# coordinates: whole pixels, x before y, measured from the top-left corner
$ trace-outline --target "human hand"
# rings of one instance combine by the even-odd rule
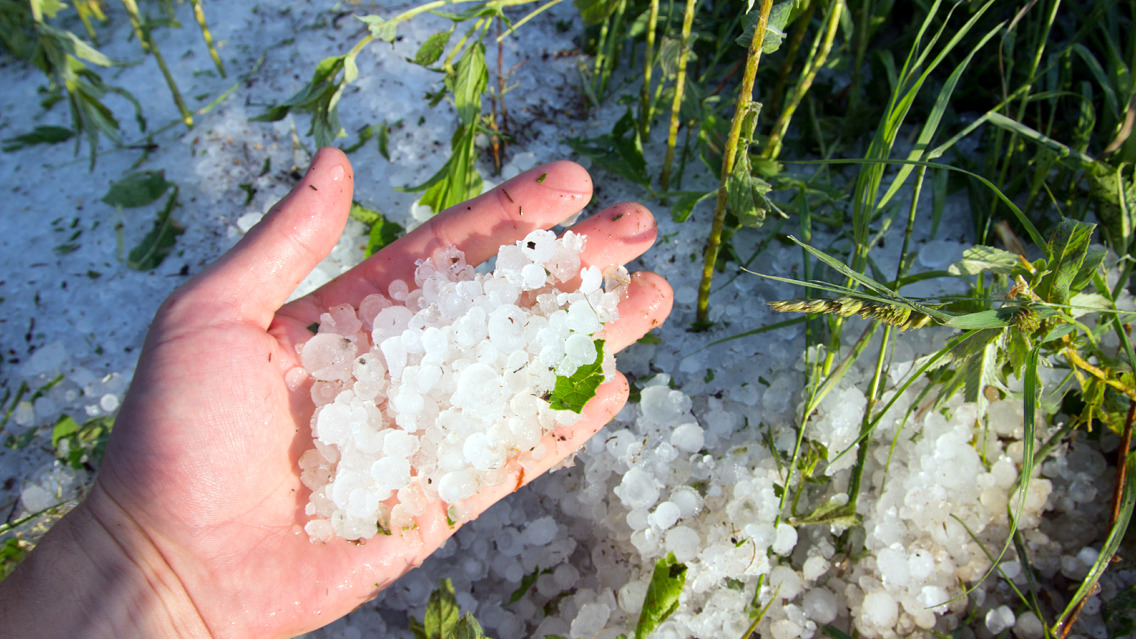
[[[105,555],[141,575],[154,597],[143,587],[132,604],[159,607],[169,633],[243,637],[291,636],[325,625],[363,603],[427,557],[454,532],[441,501],[430,504],[413,532],[372,538],[362,545],[338,539],[314,545],[303,530],[308,492],[300,483],[298,457],[312,445],[309,423],[313,408],[307,383],[291,390],[284,379],[300,365],[296,347],[312,335],[307,329],[326,308],[347,302],[355,306],[369,293],[386,292],[392,279],[413,282],[415,262],[443,245],[457,245],[474,265],[494,255],[499,245],[521,239],[531,230],[550,227],[588,203],[592,184],[582,167],[560,162],[534,169],[471,201],[449,209],[311,295],[283,305],[292,290],[333,247],[345,223],[351,202],[352,172],[344,155],[324,148],[296,188],[232,250],[173,294],[157,313],[91,495],[63,523],[76,543],[97,542]],[[631,261],[654,243],[656,226],[648,211],[636,204],[621,204],[602,211],[573,228],[589,237],[581,261],[602,268]],[[652,273],[636,273],[620,310],[620,320],[604,327],[606,343],[617,352],[662,322],[671,308],[671,290],[664,280]],[[612,418],[627,400],[627,381],[620,375],[600,388],[579,422],[545,437],[550,453],[539,462],[542,472],[562,461]],[[465,505],[479,514],[516,487],[515,481],[483,489]],[[538,474],[523,474],[517,478],[529,482]]]

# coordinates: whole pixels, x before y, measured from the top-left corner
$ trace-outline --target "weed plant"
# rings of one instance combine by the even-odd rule
[[[48,94],[44,101],[45,107],[62,99],[68,102],[72,123],[70,131],[59,127],[38,127],[34,131],[6,140],[4,150],[8,151],[35,144],[54,143],[76,137],[76,152],[80,140],[87,139],[92,168],[96,158],[100,136],[115,144],[121,143],[121,129],[118,118],[103,101],[108,92],[121,96],[134,105],[136,121],[141,132],[147,131],[147,123],[139,103],[128,90],[104,82],[101,71],[125,63],[112,60],[97,49],[99,35],[95,25],[109,21],[102,0],[76,0],[69,5],[53,0],[1,0],[0,5],[0,53],[32,64],[41,70],[49,80]],[[194,115],[187,105],[153,35],[155,28],[181,27],[174,18],[171,0],[157,0],[141,6],[134,0],[122,0],[121,3],[143,52],[153,57],[161,72],[184,125],[192,128]],[[191,0],[195,17],[212,60],[223,78],[225,71],[207,24],[201,0]],[[86,39],[63,26],[73,22],[77,17],[83,26]],[[152,10],[165,15],[153,17]]]

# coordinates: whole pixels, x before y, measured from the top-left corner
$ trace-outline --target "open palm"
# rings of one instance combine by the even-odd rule
[[[308,493],[299,480],[298,457],[312,445],[309,423],[313,408],[307,383],[297,384],[297,346],[312,334],[307,330],[325,308],[342,303],[358,304],[368,293],[385,292],[394,278],[412,282],[415,263],[441,245],[457,245],[474,265],[493,255],[500,244],[516,241],[533,229],[550,227],[584,206],[591,197],[591,180],[583,169],[571,163],[554,163],[525,173],[480,197],[446,211],[311,295],[284,305],[292,290],[336,243],[349,211],[353,177],[345,156],[327,148],[314,158],[311,170],[282,202],[228,254],[169,297],[153,321],[132,387],[124,402],[96,485],[86,505],[107,528],[128,527],[141,533],[165,564],[158,577],[176,581],[213,636],[290,636],[324,625],[354,608],[423,560],[453,533],[440,502],[431,505],[411,533],[375,537],[362,545],[339,540],[314,545],[303,530]],[[641,205],[623,204],[609,208],[574,227],[588,236],[583,262],[602,268],[631,261],[655,241],[655,222]],[[664,320],[672,304],[669,286],[654,273],[635,274],[618,321],[604,328],[608,342],[618,351]],[[542,460],[545,470],[575,450],[616,413],[626,400],[627,382],[620,376],[600,388],[581,421],[546,441],[553,453]],[[472,499],[474,512],[481,512],[513,489],[515,482],[484,489]]]

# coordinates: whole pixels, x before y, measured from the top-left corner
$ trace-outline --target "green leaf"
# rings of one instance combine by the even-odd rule
[[[1016,308],[1008,306],[1007,307],[954,316],[947,320],[944,325],[963,330],[986,329],[999,329],[1009,326]]]
[[[550,573],[551,569],[547,568],[543,569],[538,568],[531,573],[523,577],[520,585],[511,595],[507,603],[508,605],[519,601],[536,582],[542,574]]]
[[[1077,293],[1071,297],[1069,303],[1072,308],[1070,310],[1071,315],[1075,318],[1082,316],[1088,313],[1113,308],[1113,304],[1109,299],[1102,295],[1095,293]]]
[[[19,539],[13,537],[8,539],[0,548],[0,580],[4,579],[22,560],[27,552]]]
[[[379,126],[376,136],[378,146],[378,150],[381,156],[389,162],[390,161],[389,148],[389,127],[384,120]]]
[[[574,4],[580,13],[585,25],[597,25],[607,20],[611,15],[619,4],[619,0],[574,0]]]
[[[948,272],[954,275],[975,275],[985,272],[990,272],[1000,275],[1010,275],[1013,269],[1022,264],[1020,257],[1015,253],[988,246],[978,245],[964,250],[963,259],[950,266]]]
[[[477,620],[471,613],[467,611],[458,622],[452,635],[454,639],[487,639],[480,624]]]
[[[1095,225],[1064,217],[1058,225],[1049,241],[1048,250],[1050,271],[1034,289],[1043,300],[1055,303],[1064,304],[1069,302],[1071,285],[1081,272],[1084,261],[1088,253],[1089,245]]]
[[[384,219],[383,215],[379,212],[368,208],[356,201],[352,201],[351,207],[349,213],[349,217],[358,221],[369,227]]]
[[[648,333],[636,341],[637,343],[650,345],[654,345],[661,344],[662,340],[656,335],[652,333]]]
[[[1091,245],[1088,248],[1081,266],[1071,284],[1070,289],[1071,293],[1077,293],[1085,289],[1092,281],[1094,276],[1098,269],[1103,263],[1108,253],[1108,249],[1100,245]]]
[[[58,12],[67,7],[67,5],[61,0],[30,0],[31,4],[39,10],[43,14],[50,18],[55,18]]]
[[[799,5],[799,0],[787,0],[776,4],[771,8],[762,45],[762,53],[767,54],[775,53],[780,47],[786,38],[786,28],[791,21],[792,11]],[[736,39],[737,44],[748,49],[760,17],[760,11],[748,11],[743,20],[744,29],[742,35]]]
[[[65,141],[73,137],[74,133],[72,129],[49,125],[41,125],[35,127],[31,132],[3,139],[2,151],[11,152],[35,145],[46,144],[54,144]]]
[[[78,424],[74,419],[67,415],[62,415],[57,421],[53,428],[51,440],[51,444],[53,449],[58,447],[60,440],[71,436],[77,433],[80,428]]]
[[[131,250],[126,263],[129,268],[141,271],[149,271],[161,264],[171,251],[177,238],[185,230],[172,219],[172,211],[177,203],[178,190],[175,186],[167,201],[166,205],[158,214],[151,229],[138,245]]]
[[[773,188],[768,182],[751,174],[752,169],[747,153],[741,153],[727,180],[727,209],[736,216],[742,226],[757,228],[763,224],[766,212],[773,206],[765,195]]]
[[[477,129],[463,124],[459,126],[452,139],[452,155],[437,173],[425,183],[416,187],[395,189],[408,192],[424,191],[420,204],[431,208],[436,214],[452,206],[470,199],[480,194],[483,188],[483,181],[476,168],[476,154],[475,137]]]
[[[484,57],[484,45],[479,42],[470,46],[463,55],[457,66],[453,75],[446,78],[446,83],[454,97],[456,109],[462,123],[468,126],[473,125],[481,113],[481,99],[487,88],[488,72]]]
[[[979,415],[984,414],[988,402],[985,392],[986,387],[992,385],[998,385],[997,373],[1001,363],[999,359],[1001,340],[995,338],[986,342],[976,349],[959,367],[965,374],[964,389],[966,401],[976,403]]]
[[[166,180],[163,171],[142,171],[130,174],[118,181],[113,183],[101,200],[108,205],[126,208],[140,207],[154,202],[174,184]]]
[[[666,194],[659,194],[662,196],[677,196],[671,207],[672,220],[680,223],[686,221],[691,215],[695,207],[703,201],[715,195],[718,191],[714,190],[709,192],[682,192]]]
[[[549,399],[550,407],[555,410],[568,410],[580,414],[585,404],[594,397],[598,388],[603,380],[602,364],[604,355],[604,340],[598,339],[594,341],[597,353],[596,360],[591,364],[580,366],[571,377],[557,376],[554,388]]]
[[[356,17],[367,25],[370,33],[376,39],[387,42],[395,42],[397,22],[391,21],[375,15]]]
[[[630,108],[616,123],[611,133],[590,139],[576,138],[568,138],[564,141],[577,152],[590,158],[596,165],[613,172],[639,185],[649,188],[650,182],[638,127]]]
[[[339,121],[337,109],[338,101],[346,85],[357,72],[353,56],[346,55],[327,57],[318,64],[309,84],[283,102],[273,106],[263,113],[252,118],[253,121],[279,121],[292,111],[313,113],[308,135],[314,135],[317,145],[322,146],[330,145],[334,139],[345,135]]]
[[[673,552],[658,560],[652,575],[636,627],[635,639],[645,639],[678,608],[680,596],[685,582],[687,569],[686,564],[678,563]]]
[[[430,595],[421,627],[423,631],[422,637],[426,639],[451,639],[459,620],[459,610],[455,597],[455,592],[451,580],[447,578],[441,581],[439,588]]]
[[[412,62],[419,65],[426,67],[435,63],[440,57],[449,41],[452,31],[442,31],[434,34],[428,37],[419,48]]]
[[[405,229],[398,224],[387,220],[381,215],[378,220],[374,223],[369,234],[368,242],[365,253],[365,257],[369,257],[396,240],[405,233]]]

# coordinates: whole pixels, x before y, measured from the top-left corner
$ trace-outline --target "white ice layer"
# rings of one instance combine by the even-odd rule
[[[334,535],[352,540],[413,526],[428,501],[438,499],[453,507],[473,496],[482,485],[496,485],[514,477],[519,458],[539,459],[542,437],[577,417],[575,413],[553,409],[548,400],[558,376],[571,377],[580,367],[596,362],[604,323],[614,320],[626,287],[599,288],[601,275],[596,267],[580,268],[584,237],[567,231],[561,239],[544,230],[531,232],[522,242],[501,247],[493,273],[477,274],[457,248],[445,247],[417,265],[414,291],[403,281],[391,283],[388,297],[376,293],[363,299],[358,309],[344,303],[323,313],[318,332],[300,350],[302,364],[313,379],[311,394],[316,407],[311,423],[315,447],[300,458],[303,483],[313,491],[306,512],[313,519],[305,526],[313,541],[326,541]],[[614,357],[604,350],[602,364],[605,381],[614,373]],[[568,293],[557,287],[579,275],[583,285]],[[462,519],[461,509],[449,509],[450,518]]]

